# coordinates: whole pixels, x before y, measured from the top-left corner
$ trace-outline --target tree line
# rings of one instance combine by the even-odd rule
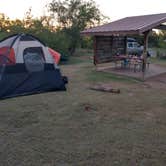
[[[95,2],[91,0],[90,1],[78,0],[54,0],[46,6],[49,14],[49,16],[41,16],[38,18],[34,18],[32,14],[31,8],[27,11],[23,19],[21,21],[20,19],[12,20],[3,13],[0,14],[0,39],[9,35],[19,33],[28,33],[36,36],[43,41],[50,47],[60,52],[65,54],[72,55],[77,47],[92,47],[92,42],[91,38],[82,39],[79,32],[87,28],[92,27],[92,26],[101,24],[106,17],[102,15]]]
[[[70,55],[74,54],[76,48],[80,47],[85,48],[92,48],[92,41],[91,37],[83,38],[80,36],[80,32],[86,28],[92,27],[103,23],[109,20],[109,18],[104,16],[99,9],[95,2],[92,0],[87,1],[83,0],[53,0],[46,7],[49,14],[47,16],[43,15],[38,18],[34,18],[32,14],[31,8],[27,11],[23,19],[21,21],[20,19],[12,20],[3,13],[0,14],[0,39],[9,35],[19,33],[28,33],[36,36],[43,41],[50,47],[64,54]],[[151,45],[154,45],[158,47],[165,47],[164,39],[166,39],[166,32],[162,32],[158,35],[154,32],[150,37]],[[140,40],[141,42],[141,37]]]

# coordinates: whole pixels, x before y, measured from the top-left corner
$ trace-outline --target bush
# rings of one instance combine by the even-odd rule
[[[157,52],[157,58],[162,59],[166,59],[166,50],[164,49],[158,49]]]

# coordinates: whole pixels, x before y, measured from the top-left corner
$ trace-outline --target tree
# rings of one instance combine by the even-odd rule
[[[97,25],[101,23],[105,17],[102,15],[95,2],[91,0],[87,2],[88,1],[78,0],[53,0],[49,5],[49,10],[54,17],[57,22],[58,26],[60,30],[67,34],[68,38],[70,39],[70,43],[68,48],[71,55],[72,54],[73,54],[77,46],[80,45],[80,31],[84,30],[84,29],[92,26]]]
[[[25,29],[26,28],[30,28],[32,24],[33,19],[32,10],[30,7],[27,12],[26,10],[26,12],[23,20],[24,24]]]
[[[11,23],[9,17],[8,18],[5,14],[1,13],[0,14],[0,31],[4,31],[8,30],[8,26],[9,27]]]

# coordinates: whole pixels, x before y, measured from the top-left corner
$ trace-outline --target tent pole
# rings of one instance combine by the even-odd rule
[[[142,67],[142,78],[144,82],[145,80],[146,67],[147,61],[147,55],[148,43],[148,39],[150,32],[151,31],[146,31],[144,34],[144,47],[143,52]]]

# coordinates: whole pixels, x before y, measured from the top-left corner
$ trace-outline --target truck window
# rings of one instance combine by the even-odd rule
[[[133,43],[133,47],[138,48],[136,47],[140,47],[139,43],[135,42]]]
[[[128,44],[127,42],[128,48],[132,48],[133,47],[133,43],[132,42],[128,42]]]

